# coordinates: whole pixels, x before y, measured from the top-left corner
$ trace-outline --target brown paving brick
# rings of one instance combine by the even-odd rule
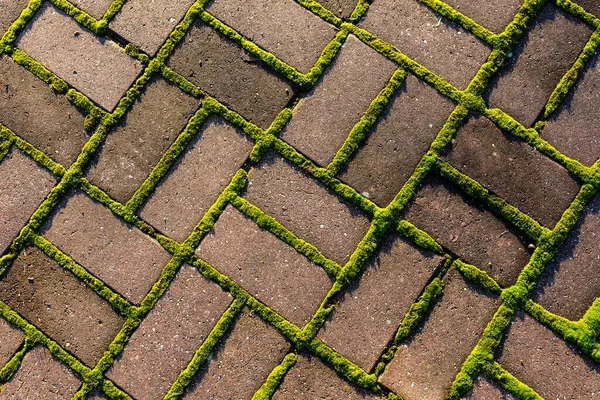
[[[140,212],[140,216],[168,236],[178,241],[183,242],[204,214],[217,199],[219,195],[229,183],[234,174],[247,158],[253,146],[241,130],[237,129],[219,117],[213,116],[206,122],[205,126],[173,169],[171,173],[161,183]]]
[[[357,0],[319,0],[320,5],[321,4],[330,10],[335,14],[340,17],[345,18],[349,18],[357,4]]]
[[[427,178],[417,191],[415,200],[407,206],[404,217],[418,227],[425,230],[444,246],[469,263],[473,264],[486,271],[502,285],[506,287],[513,284],[530,257],[523,243],[512,229],[488,211],[459,193],[456,187],[449,183],[435,178]]]
[[[328,367],[320,360],[315,356],[300,354],[294,367],[288,372],[273,398],[275,400],[285,400],[289,399],[300,400],[326,399],[329,400],[352,400],[367,399],[371,400],[382,399],[380,397],[355,387],[338,376],[335,371]]]
[[[197,100],[181,91],[173,85],[161,79],[153,81],[131,107],[121,124],[108,136],[100,154],[97,164],[91,167],[88,177],[92,182],[103,188],[115,199],[124,203],[132,196],[180,133],[199,105]]]
[[[101,19],[110,6],[113,0],[71,0],[72,3],[92,16],[97,19]]]
[[[0,253],[5,251],[10,245],[12,241],[26,224],[31,216],[54,185],[56,181],[48,171],[40,167],[31,159],[13,147],[13,148],[0,163]]]
[[[0,318],[0,370],[9,361],[20,346],[25,338],[23,332],[9,324],[4,318]]]
[[[293,89],[288,82],[265,67],[256,59],[233,42],[226,39],[213,29],[197,21],[187,34],[168,62],[168,65],[207,92],[262,128],[268,128],[277,115],[287,104],[293,94]]]
[[[452,143],[450,152],[446,158],[452,165],[479,182],[493,192],[546,226],[552,228],[559,220],[579,191],[579,186],[564,168],[544,156],[522,141],[502,131],[484,116],[471,117],[464,126],[459,129]]]
[[[0,0],[0,36],[4,34],[4,33],[16,19],[18,19],[20,14],[22,10],[26,8],[28,4],[28,0]]]
[[[0,89],[0,123],[9,128],[18,135],[32,144],[58,162],[67,167],[75,160],[89,137],[84,130],[84,114],[70,103],[64,96],[58,94],[41,80],[5,55],[0,57]]]
[[[309,320],[317,309],[332,283],[323,269],[311,262],[291,247],[257,225],[232,206],[228,206],[222,214],[212,230],[201,243],[196,252],[198,256],[205,260],[236,282],[251,294],[297,325],[302,326]]]
[[[468,16],[480,24],[494,32],[501,33],[514,17],[520,7],[523,3],[523,0],[507,0],[484,2],[476,0],[446,0],[445,2],[460,12]]]
[[[467,400],[516,400],[516,398],[511,394],[490,381],[488,378],[480,376],[474,383],[472,390],[467,393],[462,399]]]
[[[435,90],[410,74],[407,79],[362,146],[351,160],[341,175],[341,179],[368,197],[381,206],[388,205],[411,175],[420,160],[427,151],[455,105]]]
[[[354,125],[359,121],[371,102],[383,88],[395,69],[395,65],[353,36],[349,36],[336,58],[318,83],[297,106],[290,121],[282,132],[281,137],[318,163],[325,166],[331,161],[344,142]]]
[[[170,255],[155,241],[131,225],[115,217],[107,207],[93,201],[81,192],[71,192],[61,203],[50,220],[44,226],[42,232],[44,236],[93,274],[105,282],[134,303],[139,303],[148,292],[158,277],[162,269],[170,259]]]
[[[290,0],[282,0],[275,2],[266,2],[259,0],[213,0],[207,8],[209,12],[226,24],[232,27],[246,37],[300,71],[307,73],[316,62],[323,50],[336,33],[335,27],[329,24],[294,1]]]
[[[187,400],[248,399],[258,390],[273,368],[279,364],[290,347],[282,335],[272,326],[266,323],[253,313],[247,310],[243,310],[231,329],[230,333],[219,345],[208,363],[198,372],[183,399]]]
[[[490,52],[489,48],[475,36],[467,32],[455,24],[444,19],[417,0],[382,0],[373,3],[360,25],[374,34],[396,46],[409,57],[420,63],[445,79],[460,89],[464,89],[480,67],[485,61]]]
[[[24,358],[20,367],[12,378],[4,385],[0,389],[0,399],[33,399],[56,400],[70,399],[78,389],[81,383],[79,378],[65,365],[53,357],[47,349],[38,345],[28,353]]]
[[[195,352],[199,348],[230,303],[232,298],[220,289],[218,285],[209,281],[193,268],[184,265],[169,288],[159,300],[156,305],[134,334],[112,368],[108,371],[107,376],[137,399],[154,399],[163,398],[178,375],[191,360]]]
[[[0,282],[0,298],[66,349],[78,357],[92,368],[102,356],[124,323],[124,319],[115,313],[108,302],[99,297],[93,290],[38,249],[34,247],[28,247],[19,255],[14,264]]]
[[[512,322],[504,342],[499,349],[499,361],[502,366],[523,382],[528,385],[544,398],[549,399],[599,399],[600,377],[600,367],[580,353],[574,346],[565,342],[550,330],[531,317],[519,311]]]
[[[297,235],[317,247],[328,257],[342,264],[346,262],[368,230],[370,223],[363,213],[355,207],[342,200],[329,190],[282,158],[269,153],[257,168],[251,171],[249,184],[246,197],[264,211],[272,216]]]
[[[593,164],[600,156],[600,128],[597,123],[597,105],[600,98],[600,64],[596,55],[575,87],[560,107],[546,124],[542,132],[542,136],[566,155],[576,159],[588,165]]]
[[[110,24],[111,29],[149,54],[154,55],[158,50],[185,15],[190,6],[194,3],[194,0],[185,0],[176,2],[161,0],[148,2],[147,0],[129,0],[124,5],[120,12]]]
[[[492,107],[498,107],[508,113],[526,126],[532,125],[544,107],[550,95],[562,77],[574,62],[592,33],[591,29],[582,22],[560,10],[550,3],[541,9],[532,26],[526,33],[513,51],[514,56],[505,63],[497,78],[491,81],[488,104]]]
[[[444,280],[446,284],[442,297],[437,300],[424,324],[407,343],[400,346],[394,358],[386,368],[379,381],[401,396],[411,399],[443,399],[461,366],[472,350],[500,303],[499,298],[481,290],[475,285],[467,281],[455,270],[451,270]]]
[[[141,64],[129,56],[114,43],[108,40],[98,38],[93,34],[80,26],[76,21],[59,10],[46,1],[16,42],[17,46],[107,110],[111,112],[142,70]]]
[[[587,11],[593,14],[597,17],[599,17],[600,15],[600,3],[595,0],[577,0],[576,3],[582,7]]]
[[[426,251],[420,251],[395,234],[385,239],[376,255],[368,263],[362,276],[352,284],[335,309],[331,318],[317,336],[334,349],[367,371],[373,368],[384,348],[393,337],[399,325],[411,304],[416,300],[434,271],[444,259]]]
[[[600,296],[600,283],[597,278],[600,270],[600,249],[597,244],[600,237],[600,196],[596,196],[580,218],[576,227],[570,232],[564,245],[546,267],[544,272],[540,279],[532,297],[542,305],[549,310],[573,320],[577,320],[582,317],[595,299]]]

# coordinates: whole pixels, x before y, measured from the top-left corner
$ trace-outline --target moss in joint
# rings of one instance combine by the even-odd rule
[[[282,362],[271,371],[266,381],[253,396],[251,400],[267,400],[271,398],[278,388],[288,371],[296,364],[297,358],[296,354],[290,353],[285,356]]]

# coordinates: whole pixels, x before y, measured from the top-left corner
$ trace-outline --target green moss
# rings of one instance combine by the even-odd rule
[[[93,17],[84,11],[75,6],[70,2],[66,0],[49,0],[50,2],[77,21],[80,24],[95,33],[100,34],[102,33],[97,30],[97,20]]]
[[[500,294],[502,291],[502,289],[496,281],[486,272],[480,269],[473,265],[468,264],[460,260],[455,260],[454,265],[461,273],[465,278],[494,293]]]
[[[24,357],[29,350],[33,347],[33,343],[26,341],[21,348],[12,357],[0,370],[0,385],[9,381],[16,372],[20,366]]]
[[[400,220],[397,225],[397,229],[403,236],[411,241],[420,247],[428,250],[440,255],[444,255],[444,251],[441,245],[434,240],[430,235],[415,226],[409,222],[405,220]]]
[[[520,399],[525,400],[542,400],[544,399],[531,388],[521,382],[514,376],[500,366],[496,361],[486,366],[484,370],[486,376],[496,382],[502,387],[516,396]]]
[[[271,371],[265,382],[253,396],[251,400],[267,400],[271,398],[283,380],[288,371],[296,364],[297,357],[293,352],[285,356],[282,362]]]

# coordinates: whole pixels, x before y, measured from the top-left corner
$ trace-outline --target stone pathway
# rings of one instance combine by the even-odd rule
[[[597,121],[600,104],[600,3],[594,0],[274,0],[0,0],[0,399],[414,399],[600,399],[600,126]]]

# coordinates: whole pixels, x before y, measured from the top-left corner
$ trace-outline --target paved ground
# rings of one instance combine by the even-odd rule
[[[600,3],[594,0],[446,0],[195,0],[0,0],[0,303],[0,399],[444,399],[600,399],[600,127],[597,122],[600,100]]]

